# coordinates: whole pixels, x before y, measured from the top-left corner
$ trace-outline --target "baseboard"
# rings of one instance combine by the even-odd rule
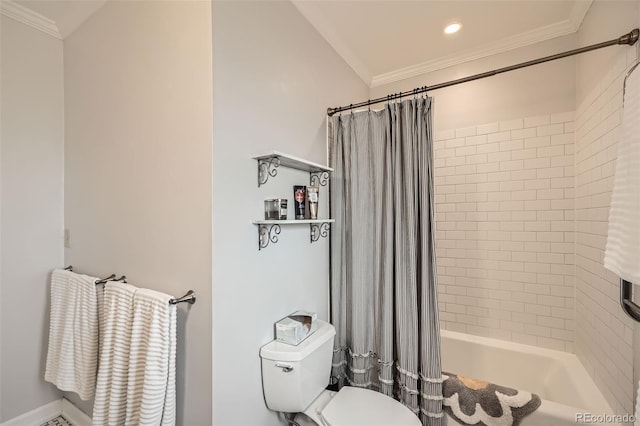
[[[61,414],[69,421],[75,426],[92,426],[92,419],[86,414],[76,406],[66,399],[62,397],[61,402]]]
[[[24,426],[39,425],[61,414],[62,404],[62,399],[56,400],[9,420],[1,424],[1,426]]]
[[[57,416],[62,415],[75,426],[92,426],[91,418],[66,399],[62,398],[44,405],[19,416],[2,423],[0,426],[38,426]]]

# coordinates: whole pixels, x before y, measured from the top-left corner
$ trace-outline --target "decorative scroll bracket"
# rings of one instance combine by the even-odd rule
[[[274,244],[278,242],[278,236],[281,232],[281,228],[279,224],[260,224],[258,229],[259,235],[259,250],[267,247],[270,242]]]
[[[324,222],[320,224],[316,223],[310,223],[310,239],[311,243],[318,241],[320,237],[327,237],[329,233],[330,229],[330,222]]]
[[[280,161],[278,157],[271,157],[267,159],[258,159],[258,187],[264,184],[268,181],[269,177],[275,177],[277,174],[277,170],[280,165]]]
[[[310,172],[310,185],[313,186],[326,186],[328,182],[329,176],[329,172],[325,171],[318,171],[316,172]]]

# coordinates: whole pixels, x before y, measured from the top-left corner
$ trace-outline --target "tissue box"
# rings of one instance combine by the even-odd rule
[[[275,328],[276,340],[280,342],[292,345],[298,345],[317,330],[317,313],[315,313],[304,311],[296,311],[276,323]]]

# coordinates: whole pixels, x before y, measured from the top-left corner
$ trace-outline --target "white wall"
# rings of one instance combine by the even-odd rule
[[[441,328],[572,352],[574,339],[574,202],[574,156],[573,111],[562,113],[548,114],[485,124],[436,133],[434,145],[436,212],[436,238]]]
[[[62,42],[37,30],[2,15],[1,34],[1,223],[0,345],[3,351],[0,361],[1,384],[0,397],[0,423],[61,397],[56,388],[43,380],[48,334],[49,273],[52,269],[63,266],[63,185],[64,127],[63,64]]]
[[[71,248],[66,250],[65,260],[81,272],[103,276],[113,273],[126,274],[131,284],[179,296],[192,288],[198,295],[194,306],[179,305],[177,371],[178,425],[211,425],[211,159],[212,151],[211,11],[209,2],[176,1],[162,2],[127,2],[109,2],[64,41],[66,126],[65,187],[65,225],[70,231]],[[82,403],[82,408],[90,412],[91,406]]]
[[[575,110],[575,58],[566,58],[561,60],[538,65],[484,79],[449,87],[428,93],[435,98],[434,125],[436,132],[482,124]],[[369,98],[375,98],[419,87],[433,85],[561,52],[574,48],[575,36],[571,35],[550,40],[422,75],[372,89]]]
[[[627,67],[637,59],[637,47],[616,46],[579,56],[577,63],[576,159],[576,259],[576,352],[598,386],[617,413],[632,413],[634,405],[633,321],[624,314],[619,305],[619,277],[604,268],[603,259],[608,227],[608,218],[615,165],[619,128],[622,116],[622,84]],[[615,38],[640,25],[639,2],[596,1],[591,7],[578,34],[578,39],[581,46]]]
[[[292,200],[292,185],[298,184],[308,185],[308,174],[282,169],[262,187],[257,187],[257,164],[250,156],[276,149],[326,165],[325,116],[327,107],[367,97],[367,88],[322,38],[289,2],[213,2],[214,154],[213,266],[214,320],[214,424],[219,425],[268,425],[281,424],[274,413],[267,410],[262,393],[259,348],[273,338],[273,323],[297,309],[317,310],[319,318],[327,320],[328,311],[328,241],[324,239],[310,245],[308,225],[283,226],[278,242],[258,252],[257,229],[250,221],[263,217],[263,199],[281,196]],[[320,202],[326,212],[327,193],[323,187]]]

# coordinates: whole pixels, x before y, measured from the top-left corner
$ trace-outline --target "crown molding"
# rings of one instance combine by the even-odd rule
[[[576,0],[574,4],[568,19],[519,34],[506,39],[487,44],[479,48],[468,50],[458,54],[440,58],[381,74],[373,76],[369,85],[372,88],[384,85],[471,61],[483,58],[566,35],[572,34],[578,31],[587,12],[594,0]]]
[[[55,22],[48,18],[25,7],[10,0],[0,0],[0,10],[1,14],[22,23],[32,27],[53,37],[58,39],[62,39],[62,37]]]
[[[570,15],[567,19],[512,36],[508,38],[484,45],[478,48],[470,49],[454,55],[446,56],[374,76],[360,58],[350,49],[347,44],[319,10],[313,6],[313,2],[309,2],[302,0],[291,0],[298,10],[356,73],[370,88],[386,85],[405,79],[432,72],[449,67],[476,60],[577,32],[593,1],[594,0],[575,0]]]
[[[580,22],[568,19],[529,31],[473,49],[469,49],[458,54],[443,57],[374,76],[371,81],[370,87],[372,88],[396,82],[405,79],[432,72],[449,67],[498,54],[558,37],[575,33],[586,13],[587,7],[582,14],[577,13],[575,17],[580,17]]]

